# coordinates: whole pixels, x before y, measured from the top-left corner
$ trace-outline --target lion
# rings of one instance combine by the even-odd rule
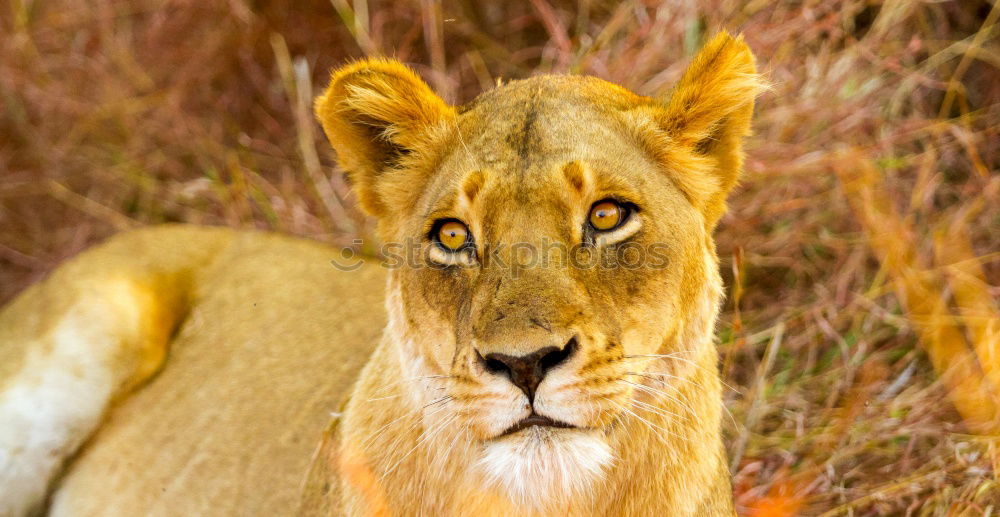
[[[547,75],[502,83],[461,107],[447,104],[407,67],[390,59],[365,59],[334,70],[327,90],[316,101],[316,113],[364,210],[378,221],[378,237],[398,261],[342,263],[340,252],[323,244],[261,232],[177,225],[132,230],[80,255],[19,296],[0,313],[0,515],[124,515],[277,514],[501,516],[734,515],[732,489],[720,430],[722,401],[713,330],[723,292],[712,234],[743,166],[742,140],[749,132],[755,98],[763,85],[743,38],[721,33],[705,44],[667,100],[645,97],[594,77]]]

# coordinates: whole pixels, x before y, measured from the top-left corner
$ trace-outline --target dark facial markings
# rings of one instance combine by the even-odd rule
[[[523,180],[524,174],[531,166],[531,156],[538,146],[538,139],[535,135],[535,128],[539,113],[539,92],[537,91],[525,101],[524,117],[519,131],[508,134],[505,140],[516,153],[518,157],[518,163],[517,168],[519,180]]]
[[[519,160],[519,173],[522,177],[530,166],[530,156],[534,139],[532,134],[534,130],[534,126],[538,116],[538,100],[532,100],[525,117],[521,131],[519,143],[517,149]]]

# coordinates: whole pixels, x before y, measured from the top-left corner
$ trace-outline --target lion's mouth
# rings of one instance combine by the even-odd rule
[[[502,437],[515,433],[533,426],[539,426],[561,428],[574,428],[575,426],[553,419],[549,417],[532,412],[529,416],[517,422],[500,435]]]

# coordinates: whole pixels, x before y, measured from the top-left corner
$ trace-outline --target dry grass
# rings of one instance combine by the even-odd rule
[[[466,101],[495,80],[552,71],[595,74],[650,95],[665,94],[703,38],[720,28],[743,31],[775,86],[761,101],[744,185],[736,194],[718,235],[730,295],[719,330],[733,418],[727,429],[740,511],[747,515],[986,515],[1000,512],[996,443],[969,417],[989,403],[961,403],[971,374],[983,384],[998,381],[1000,276],[1000,7],[988,1],[820,0],[557,2],[298,0],[291,2],[160,0],[12,0],[0,4],[0,299],[5,301],[71,254],[121,228],[170,220],[276,229],[345,245],[371,227],[358,215],[307,110],[313,87],[324,82],[326,70],[348,58],[374,53],[392,54],[413,64],[437,89],[454,102]],[[956,376],[947,368],[955,356],[969,375]]]

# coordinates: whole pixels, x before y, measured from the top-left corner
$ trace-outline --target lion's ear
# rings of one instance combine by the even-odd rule
[[[754,56],[742,36],[734,37],[723,31],[706,44],[689,66],[664,107],[656,115],[658,127],[668,136],[670,147],[677,151],[673,156],[689,163],[678,166],[679,184],[688,196],[702,207],[708,221],[712,226],[725,210],[725,197],[737,182],[743,163],[742,138],[749,135],[755,97],[766,87],[756,71]]]
[[[397,164],[401,158],[423,148],[432,130],[455,117],[454,109],[437,96],[413,71],[397,61],[385,59],[367,59],[347,65],[333,72],[328,89],[315,101],[315,112],[337,154],[340,165],[346,172],[363,208],[372,215],[379,216],[384,214],[388,204],[379,193],[379,178]]]

